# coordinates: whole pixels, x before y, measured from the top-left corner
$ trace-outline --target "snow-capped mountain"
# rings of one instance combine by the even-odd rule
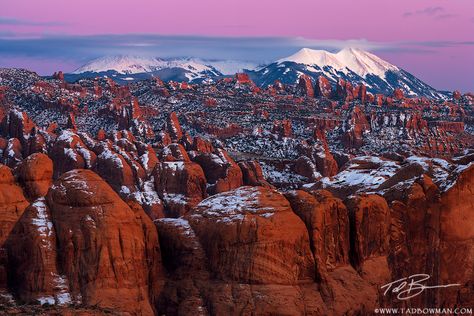
[[[328,78],[331,83],[336,84],[339,78],[349,81],[354,85],[361,83],[366,84],[368,92],[390,94],[397,88],[401,88],[407,95],[440,98],[444,97],[443,93],[438,91],[402,69],[384,60],[369,52],[354,48],[347,48],[335,53],[322,50],[315,50],[304,48],[289,57],[280,59],[273,63],[249,73],[253,80],[258,84],[264,86],[271,84],[278,80],[287,84],[294,84],[303,73],[315,79],[322,75]]]
[[[300,64],[304,64],[309,66],[313,65],[317,65],[322,68],[326,67],[330,67],[335,70],[347,73],[351,71],[362,77],[371,74],[383,77],[387,71],[399,71],[398,67],[391,64],[368,52],[353,48],[347,48],[342,50],[335,54],[324,50],[314,50],[306,48],[303,48],[295,54],[283,59],[278,60],[279,63],[292,62]]]
[[[110,56],[96,59],[75,70],[73,73],[66,75],[71,79],[86,77],[105,76],[111,77],[118,81],[129,81],[145,79],[153,76],[157,76],[164,80],[168,80],[198,82],[208,79],[234,74],[245,69],[254,69],[255,64],[237,61],[211,60],[206,60],[191,58],[161,59],[163,58],[132,56]]]
[[[423,96],[431,98],[444,98],[446,94],[435,89],[404,70],[388,62],[369,52],[354,48],[347,48],[335,53],[322,50],[303,48],[294,54],[285,58],[280,59],[268,65],[257,67],[255,63],[227,60],[207,60],[195,58],[180,58],[168,59],[149,57],[125,56],[114,56],[95,59],[65,76],[67,80],[74,81],[81,78],[90,77],[106,76],[112,78],[121,84],[137,80],[141,80],[156,76],[164,80],[184,81],[197,83],[209,80],[215,80],[224,76],[233,75],[238,72],[247,72],[257,85],[264,86],[272,84],[277,80],[287,84],[295,84],[303,73],[316,80],[322,75],[328,78],[331,83],[335,86],[340,78],[350,82],[354,85],[361,83],[365,84],[369,92],[376,93],[391,94],[396,88],[400,88],[409,96]]]

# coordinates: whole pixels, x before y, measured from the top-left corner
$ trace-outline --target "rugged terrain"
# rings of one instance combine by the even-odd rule
[[[387,95],[369,93],[363,84],[355,86],[340,78],[333,82],[321,75],[315,82],[303,74],[295,85],[276,82],[264,88],[258,86],[245,74],[204,83],[164,82],[157,78],[120,85],[107,78],[91,78],[68,84],[60,71],[48,80],[26,70],[0,69],[0,307],[6,313],[64,314],[201,315],[370,315],[376,307],[470,307],[474,306],[474,95],[455,92],[447,99],[406,96],[400,88]],[[427,290],[406,302],[382,291],[381,285],[419,272],[431,275],[428,284],[460,284],[451,288]]]

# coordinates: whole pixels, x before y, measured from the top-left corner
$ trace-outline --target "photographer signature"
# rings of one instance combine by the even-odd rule
[[[396,297],[400,300],[407,300],[411,298],[415,297],[419,295],[426,290],[431,289],[441,288],[445,288],[459,286],[462,284],[433,285],[426,285],[422,283],[432,278],[427,274],[415,274],[408,277],[403,278],[386,284],[380,287],[385,290],[384,295],[388,293],[398,293]]]

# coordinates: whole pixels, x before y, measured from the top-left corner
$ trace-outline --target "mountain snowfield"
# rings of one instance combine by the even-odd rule
[[[173,69],[180,69],[183,71],[187,81],[192,81],[209,77],[209,78],[235,74],[235,73],[244,71],[246,69],[253,69],[257,67],[254,63],[231,60],[205,60],[194,58],[184,58],[166,59],[154,57],[128,56],[109,56],[95,59],[76,70],[71,74],[78,75],[85,73],[95,73],[116,72],[117,75],[134,75],[148,73],[156,73],[162,71]],[[126,77],[134,79],[132,76]]]
[[[368,92],[375,93],[391,94],[397,88],[402,89],[406,95],[434,98],[446,98],[446,92],[438,91],[406,71],[388,62],[369,52],[355,48],[345,48],[336,53],[326,51],[303,48],[296,53],[288,57],[280,59],[268,65],[248,72],[252,79],[260,86],[267,86],[278,80],[285,84],[295,84],[301,75],[305,74],[315,80],[320,76],[324,76],[335,86],[340,78],[351,83],[352,85],[365,84]]]
[[[280,59],[268,65],[257,67],[255,63],[227,60],[207,60],[195,58],[181,58],[167,59],[151,57],[127,56],[110,56],[96,59],[79,68],[70,74],[66,75],[66,79],[73,81],[84,77],[107,76],[122,83],[137,80],[141,80],[156,76],[166,81],[170,80],[179,81],[200,82],[234,74],[238,72],[247,72],[258,86],[268,86],[278,80],[286,84],[296,84],[300,75],[305,74],[315,80],[322,75],[328,78],[334,86],[340,78],[357,85],[361,83],[367,86],[367,90],[372,93],[378,93],[391,94],[395,88],[400,88],[409,96],[421,96],[433,98],[445,98],[446,93],[438,91],[409,73],[369,52],[355,48],[345,48],[336,53],[332,53],[324,50],[315,50],[307,48],[303,48],[293,55]]]
[[[291,62],[312,66],[316,65],[321,68],[326,67],[332,67],[333,69],[347,73],[351,71],[362,77],[366,77],[366,75],[371,74],[382,77],[385,77],[385,73],[388,71],[399,71],[398,67],[397,67],[369,52],[354,48],[345,48],[335,54],[324,50],[314,50],[306,48],[303,48],[295,54],[277,61],[278,63]]]
[[[175,60],[168,60],[157,58],[151,58],[136,56],[111,56],[109,57],[104,57],[96,59],[77,69],[72,73],[77,74],[88,72],[104,72],[112,70],[122,74],[134,74],[148,72],[153,72],[162,69],[167,68],[180,67],[196,71],[201,71],[210,70],[210,67],[198,63],[191,59]]]

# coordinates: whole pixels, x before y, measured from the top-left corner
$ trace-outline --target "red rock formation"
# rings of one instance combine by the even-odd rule
[[[24,155],[26,156],[30,155],[34,153],[46,153],[47,151],[47,137],[51,136],[51,134],[49,134],[41,130],[35,128],[32,132],[27,141],[23,150]]]
[[[28,204],[20,187],[15,184],[14,177],[9,167],[0,164],[0,289],[6,288],[7,275],[7,264],[8,262],[5,247],[5,243],[17,222],[21,217]]]
[[[281,81],[277,80],[276,79],[272,86],[276,91],[283,91],[285,90],[285,86]]]
[[[327,277],[327,272],[332,271],[340,266],[349,264],[349,221],[347,209],[340,199],[334,198],[328,191],[320,191],[314,192],[314,195],[301,191],[291,191],[285,195],[290,202],[291,206],[294,211],[305,223],[309,233],[310,241],[313,254],[315,259],[317,272],[320,279]]]
[[[361,84],[357,86],[353,93],[354,93],[354,98],[356,98],[360,100],[363,105],[366,101],[367,95],[367,90],[365,85],[363,84]]]
[[[138,143],[137,145],[138,153],[140,157],[140,162],[147,175],[150,175],[159,161],[156,153],[152,146],[142,143]]]
[[[376,94],[375,99],[376,103],[378,106],[382,106],[384,103],[384,96],[381,94]]]
[[[61,71],[57,71],[59,72],[54,72],[53,77],[52,75],[53,79],[54,79],[62,81],[64,81],[64,73]]]
[[[229,138],[238,135],[238,134],[243,132],[244,130],[240,125],[233,123],[229,124],[227,124],[223,127],[219,127],[215,125],[203,124],[198,124],[198,125],[201,129],[207,133],[215,136],[221,138]]]
[[[97,131],[97,135],[96,139],[99,141],[104,141],[107,137],[106,133],[103,129],[99,129],[98,133]]]
[[[243,185],[243,178],[241,169],[229,155],[227,152],[222,149],[217,149],[215,153],[207,154],[201,154],[195,157],[194,161],[198,163],[203,169],[209,186],[207,190],[209,194],[214,194],[231,190]]]
[[[370,93],[366,93],[366,99],[367,103],[372,104],[375,102],[375,97],[374,95]]]
[[[179,143],[183,145],[185,150],[189,150],[191,147],[193,140],[188,132],[185,132],[182,137],[179,141]]]
[[[315,150],[313,153],[313,158],[316,164],[317,169],[320,174],[324,176],[333,176],[337,174],[339,169],[336,161],[333,156],[329,150],[327,143],[324,143],[324,147],[319,150]]]
[[[68,280],[70,295],[75,300],[81,300],[84,305],[96,305],[124,312],[149,315],[153,313],[154,302],[160,292],[162,276],[158,237],[151,220],[141,211],[132,211],[106,183],[98,175],[88,170],[75,170],[67,173],[57,180],[47,196],[47,203],[50,208],[57,237],[59,271]]]
[[[62,173],[75,169],[91,168],[95,166],[96,157],[95,153],[88,149],[88,148],[77,134],[69,130],[64,130],[57,138],[52,147],[49,155],[54,164],[54,176],[55,178],[59,177]]]
[[[412,273],[420,273],[414,271],[423,271],[431,276],[431,281],[434,284],[440,284],[437,261],[439,260],[439,239],[440,209],[436,206],[439,195],[439,190],[428,176],[424,175],[411,182],[406,182],[405,186],[399,187],[387,192],[386,197],[391,202],[392,226],[390,236],[390,247],[391,251],[389,259],[392,274],[394,279],[401,278]],[[425,304],[433,300],[435,293],[426,292],[410,301],[419,304]]]
[[[364,262],[370,258],[382,256],[387,256],[389,249],[390,215],[390,211],[387,203],[385,199],[378,195],[360,195],[349,199],[348,203],[349,217],[353,231],[354,236],[352,248],[351,260],[356,267],[360,267]],[[383,269],[388,269],[386,265],[379,268]]]
[[[10,138],[7,143],[6,147],[3,153],[3,158],[0,162],[2,162],[12,168],[16,167],[21,161],[23,158],[22,151],[23,148],[21,143],[19,139],[15,138]]]
[[[17,169],[16,173],[17,173],[18,180],[23,187],[27,196],[33,200],[46,195],[47,192],[52,183],[53,173],[53,162],[46,154],[36,153],[24,159]]]
[[[115,191],[119,192],[126,188],[125,192],[132,191],[135,183],[134,173],[130,165],[122,155],[109,148],[104,148],[101,153],[97,157],[97,167],[96,165],[97,172],[101,177],[109,183]]]
[[[173,315],[179,314],[188,315],[198,315],[204,312],[209,312],[205,302],[210,302],[207,293],[213,289],[209,287],[211,280],[210,273],[207,268],[208,265],[205,253],[188,221],[182,218],[175,219],[169,218],[164,218],[155,221],[161,243],[161,251],[164,265],[167,270],[173,276],[168,281],[163,289],[160,302],[158,305],[158,313]]]
[[[336,88],[336,98],[337,98],[344,101],[349,102],[353,99],[353,88],[351,83],[349,82],[344,81],[343,79],[339,79]]]
[[[460,92],[461,91],[455,90],[453,93],[453,99],[456,100],[460,100],[462,96]]]
[[[35,123],[31,120],[25,112],[21,112],[16,109],[12,110],[5,116],[0,124],[0,133],[5,136],[18,139],[23,143],[26,139],[26,138],[32,131],[35,127]]]
[[[237,73],[235,76],[237,83],[242,84],[249,84],[253,83],[249,77],[248,74],[242,73]]]
[[[309,182],[313,182],[322,177],[321,176],[321,175],[318,171],[316,165],[309,157],[305,156],[301,156],[296,160],[294,168],[294,172],[298,174],[307,178]]]
[[[217,107],[217,100],[213,98],[207,97],[206,97],[203,102],[204,106],[211,108]]]
[[[73,130],[73,131],[77,131],[77,127],[75,119],[74,113],[71,112],[70,114],[69,112],[67,124],[67,128]]]
[[[243,177],[243,184],[250,186],[263,186],[269,188],[273,188],[273,186],[268,183],[265,179],[260,165],[257,161],[246,161],[244,162],[239,162],[238,164],[242,171]]]
[[[285,120],[279,121],[274,121],[272,131],[272,133],[276,134],[281,138],[287,138],[292,136],[292,125],[290,120],[286,119]]]
[[[160,160],[165,161],[182,161],[189,162],[190,160],[189,156],[186,151],[183,145],[177,143],[173,143],[169,145],[165,147],[164,147],[160,154]]]
[[[24,197],[22,189],[16,184],[11,170],[6,166],[0,164],[0,242],[0,248],[3,248],[4,243],[10,233],[10,232],[29,204]]]
[[[173,112],[168,116],[167,123],[167,130],[172,140],[176,141],[180,139],[183,135],[183,133],[177,116],[175,112]]]
[[[57,267],[56,233],[51,218],[50,210],[45,203],[45,198],[40,198],[33,203],[27,208],[11,233],[7,242],[9,267],[9,286],[22,301],[30,303],[53,304],[65,305],[73,303],[69,290],[68,280],[63,276],[59,275]]]
[[[302,74],[299,78],[297,87],[297,91],[298,95],[310,97],[314,97],[315,93],[314,92],[313,85],[312,81],[310,77],[304,74]]]
[[[171,229],[176,230],[177,225],[183,230],[182,235],[188,236],[187,243],[193,245],[193,253],[189,249],[184,253],[188,259],[192,253],[197,257],[196,265],[190,266],[188,261],[184,264],[203,281],[193,283],[198,286],[206,283],[207,272],[202,268],[195,270],[206,263],[199,251],[203,248],[208,261],[209,273],[216,276],[212,289],[207,290],[206,286],[198,292],[207,294],[204,299],[212,304],[214,310],[219,314],[235,314],[246,310],[258,313],[285,314],[361,314],[374,308],[377,293],[350,266],[344,265],[329,272],[324,287],[327,294],[315,291],[311,281],[315,275],[313,255],[310,250],[307,231],[302,221],[293,213],[287,200],[277,192],[259,187],[252,188],[243,187],[236,190],[214,196],[201,202],[192,213],[187,216],[190,227],[184,222],[168,224],[167,235],[172,245],[184,245],[183,238],[169,237]],[[321,207],[331,209],[325,218],[327,223],[336,218],[337,208],[329,206],[333,202],[321,202],[328,203]],[[334,234],[341,241],[344,237],[336,234],[342,229],[341,222],[331,222],[335,225],[325,231],[335,229]],[[327,245],[328,252],[341,246],[339,242],[334,247]],[[184,246],[177,246],[178,253],[183,253]],[[337,304],[324,304],[322,296],[327,300]],[[186,285],[185,280],[181,279],[179,289]],[[233,304],[222,304],[231,298]],[[259,295],[265,295],[265,300],[259,300]],[[239,282],[239,287],[232,286],[234,282]],[[297,280],[308,280],[308,284]],[[197,290],[187,286],[190,291]],[[250,305],[246,302],[252,297]],[[340,211],[344,210],[342,204]],[[258,295],[253,294],[258,290]]]
[[[343,137],[343,142],[346,147],[352,147],[359,148],[363,143],[363,136],[364,132],[370,130],[370,126],[364,113],[358,106],[355,106],[346,124],[346,129],[345,133]]]
[[[409,119],[407,119],[405,127],[412,132],[422,132],[422,131],[427,129],[428,128],[428,124],[426,120],[422,119],[421,115],[417,114],[414,114],[416,115],[412,115]]]
[[[232,190],[239,187],[243,185],[243,180],[242,171],[235,161],[234,161],[224,149],[217,149],[216,152],[220,159],[227,167],[224,176],[217,180],[215,184],[215,187],[210,190],[210,194],[214,194],[227,191]]]
[[[199,203],[202,199],[206,197],[206,179],[203,171],[199,164],[192,162],[162,162],[157,165],[153,174],[154,176],[156,191],[165,204],[165,213],[170,217],[177,217],[186,213],[193,207]]]
[[[439,231],[440,241],[439,247],[440,251],[439,284],[461,284],[461,287],[456,287],[448,288],[446,293],[443,293],[443,297],[440,301],[440,304],[448,306],[472,306],[474,303],[474,290],[472,286],[474,283],[474,267],[472,263],[472,258],[467,255],[473,253],[474,249],[474,230],[472,223],[474,220],[474,215],[472,211],[474,208],[474,165],[467,165],[458,175],[456,181],[446,192],[442,194],[439,205],[440,213],[440,227]]]
[[[210,153],[214,151],[214,149],[211,143],[208,141],[200,137],[194,137],[193,140],[192,146],[192,150],[203,153]]]
[[[393,91],[393,98],[396,100],[402,100],[404,97],[404,92],[400,89],[398,88]]]
[[[428,125],[430,127],[438,127],[442,129],[443,131],[447,132],[460,133],[464,132],[465,126],[464,127],[464,122],[460,122],[440,121],[430,121]]]
[[[315,86],[315,96],[329,98],[331,98],[332,94],[332,87],[329,81],[326,77],[322,76],[319,76]]]
[[[280,193],[261,187],[242,187],[236,190],[216,195],[201,202],[192,212],[188,219],[203,247],[209,260],[210,268],[217,279],[250,284],[278,284],[295,285],[301,280],[311,280],[314,276],[314,261],[311,254],[308,237],[303,222],[293,213],[287,200]]]

